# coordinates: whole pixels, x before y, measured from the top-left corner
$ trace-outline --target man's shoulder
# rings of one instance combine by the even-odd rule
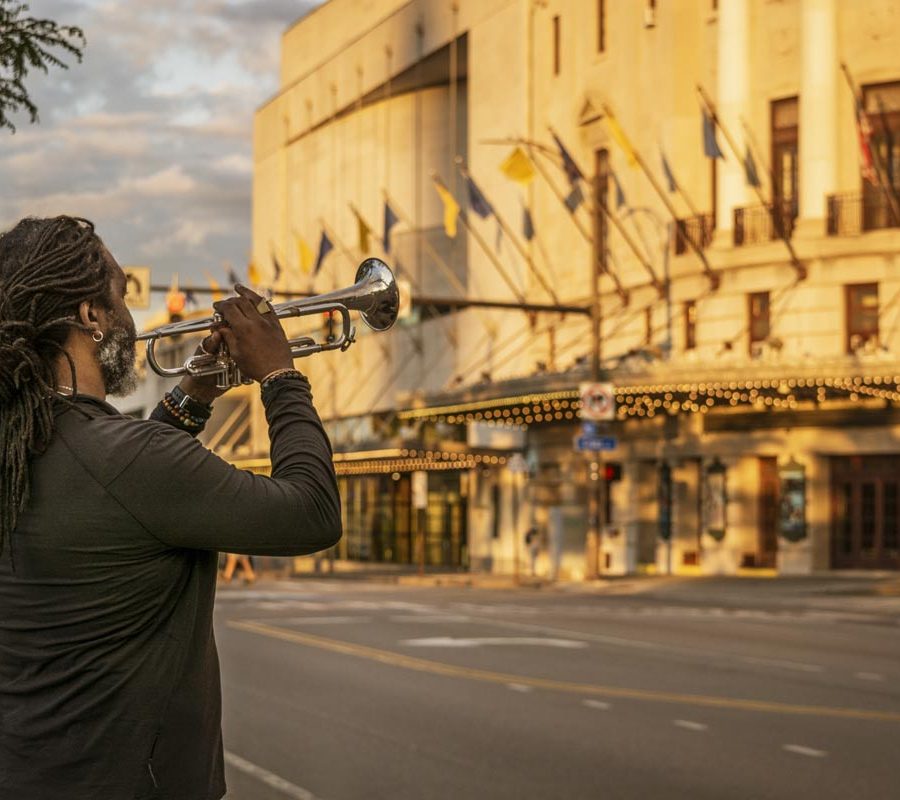
[[[165,424],[152,420],[141,419],[120,413],[106,404],[78,402],[75,407],[57,416],[54,434],[55,446],[64,450],[57,455],[73,457],[92,473],[103,484],[112,480],[150,445],[156,439],[174,434],[186,435]]]

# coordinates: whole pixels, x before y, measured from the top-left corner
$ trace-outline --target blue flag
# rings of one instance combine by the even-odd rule
[[[744,168],[746,181],[748,185],[759,188],[761,184],[750,148],[747,145],[744,161]]]
[[[240,278],[238,277],[233,268],[229,267],[228,272],[228,276],[229,282],[233,285],[240,284],[241,282]]]
[[[274,270],[274,278],[276,282],[279,280],[282,273],[282,268],[276,256],[273,253],[272,257]]]
[[[668,192],[675,192],[677,188],[677,183],[664,153],[661,154],[662,162],[662,168],[668,187]]]
[[[552,133],[553,138],[559,150],[560,155],[563,161],[563,167],[570,182],[574,186],[579,180],[583,180],[584,176],[576,163],[570,154],[556,134]]]
[[[532,217],[530,211],[527,206],[523,206],[523,235],[526,240],[530,241],[534,238],[535,232]]]
[[[198,308],[198,302],[195,294],[193,290],[187,290],[185,293],[185,304],[187,308]]]
[[[492,207],[471,177],[466,174],[465,179],[467,184],[469,204],[470,208],[482,218],[486,218],[493,213]]]
[[[565,198],[564,203],[571,213],[574,213],[584,200],[584,197],[580,185],[576,183],[567,197]]]
[[[615,186],[616,196],[616,208],[619,209],[627,204],[623,189],[615,173],[611,171],[612,178]]]
[[[334,246],[326,232],[323,231],[320,242],[319,250],[316,262],[314,267],[313,274],[316,275],[320,270],[325,258]]]
[[[391,230],[393,226],[399,222],[399,218],[392,209],[387,201],[385,201],[384,212],[384,227],[383,244],[385,253],[391,253]]]
[[[704,153],[707,158],[725,158],[719,146],[716,139],[715,124],[711,116],[704,110],[702,124],[704,147]]]

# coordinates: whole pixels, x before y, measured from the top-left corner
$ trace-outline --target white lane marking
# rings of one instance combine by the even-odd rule
[[[787,744],[782,747],[784,751],[815,758],[823,758],[827,756],[827,752],[825,751],[794,744]]]
[[[583,649],[588,647],[587,642],[564,639],[529,637],[487,637],[475,638],[439,637],[422,638],[401,640],[399,644],[412,647],[474,648],[484,646],[531,646],[550,647],[568,649]]]
[[[312,625],[321,624],[367,623],[371,621],[371,617],[363,616],[301,616],[299,617],[276,618],[279,623],[301,624],[308,624]]]
[[[513,691],[524,693],[529,693],[533,691],[533,687],[527,685],[516,683],[507,683],[507,688]]]
[[[885,679],[883,675],[879,673],[869,672],[855,672],[855,677],[861,680],[874,681],[884,681]]]
[[[389,618],[391,622],[408,623],[465,623],[471,621],[471,617],[463,615],[394,615]]]
[[[672,723],[677,727],[694,731],[705,731],[709,727],[705,724],[687,720],[676,719]]]
[[[824,667],[814,664],[809,664],[785,660],[750,657],[742,657],[741,660],[747,663],[778,667],[805,672],[814,673],[824,672]]]
[[[590,708],[598,710],[609,710],[612,705],[606,702],[593,699],[586,699],[582,701],[584,706]]]
[[[497,620],[480,617],[471,617],[470,620],[477,623],[516,630],[525,630],[565,637],[570,636],[580,640],[631,647],[642,649],[665,649],[665,646],[650,642],[571,630],[557,627],[515,622],[504,620]]]
[[[317,796],[305,789],[292,783],[281,777],[227,750],[224,753],[225,762],[231,766],[253,777],[272,788],[295,800],[322,800]]]

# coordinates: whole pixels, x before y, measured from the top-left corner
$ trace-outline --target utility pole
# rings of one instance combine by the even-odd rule
[[[588,451],[587,455],[588,467],[587,483],[588,499],[588,525],[586,541],[586,561],[585,578],[596,579],[601,575],[600,560],[601,534],[604,522],[602,518],[605,507],[604,482],[600,474],[599,465],[594,462],[596,455]],[[600,284],[602,248],[605,244],[605,237],[601,237],[601,231],[596,231],[595,240],[597,249],[591,251],[591,381],[595,383],[601,379],[601,325],[602,317]],[[599,176],[595,176],[592,197],[593,219],[598,219],[596,206],[599,202]]]

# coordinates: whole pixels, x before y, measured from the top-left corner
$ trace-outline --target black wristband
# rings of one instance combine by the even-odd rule
[[[192,417],[206,420],[211,416],[212,410],[212,405],[202,403],[184,392],[177,384],[169,393],[176,406],[186,412]]]

